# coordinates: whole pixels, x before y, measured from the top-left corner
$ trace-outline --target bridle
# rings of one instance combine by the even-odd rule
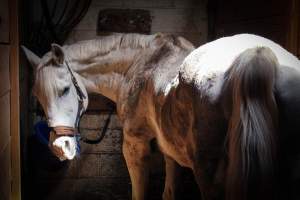
[[[75,128],[76,129],[69,128],[65,128],[70,130],[68,131],[63,131],[66,129],[63,127],[55,127],[53,128],[53,132],[58,136],[75,136],[77,139],[89,144],[96,144],[100,142],[101,142],[104,137],[109,125],[111,117],[114,111],[114,109],[110,109],[110,112],[108,117],[100,134],[98,134],[98,138],[92,140],[81,136],[79,131],[80,127],[80,123],[81,117],[85,110],[84,109],[84,101],[87,97],[79,86],[77,80],[74,75],[67,61],[65,61],[66,65],[71,77],[71,80],[75,88],[78,98],[78,107],[74,126]],[[60,130],[59,132],[57,131]]]
[[[74,86],[76,90],[77,96],[79,97],[78,100],[78,107],[76,116],[75,125],[74,127],[78,127],[76,128],[78,129],[81,116],[82,113],[83,115],[84,109],[84,104],[83,106],[84,100],[86,97],[79,86],[77,80],[74,75],[67,61],[65,61],[67,68],[71,76],[71,79]]]

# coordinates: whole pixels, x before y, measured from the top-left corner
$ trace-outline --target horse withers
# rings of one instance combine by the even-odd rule
[[[291,118],[285,116],[285,111],[298,117],[298,113],[289,106],[297,99],[296,91],[300,75],[299,60],[274,42],[258,36],[245,34],[222,38],[204,45],[195,50],[192,44],[183,38],[164,34],[147,35],[131,34],[117,34],[96,40],[86,41],[64,46],[53,45],[52,50],[40,59],[24,47],[27,57],[35,68],[35,82],[33,90],[44,110],[49,124],[53,129],[52,150],[62,159],[72,159],[76,151],[76,141],[73,136],[80,116],[87,106],[87,93],[99,93],[116,102],[118,116],[123,125],[123,152],[132,182],[132,198],[138,200],[145,199],[148,180],[150,148],[150,141],[155,138],[161,150],[165,154],[166,170],[165,190],[164,188],[163,199],[175,199],[176,177],[177,168],[181,165],[192,169],[204,199],[229,199],[233,200],[260,199],[276,199],[274,179],[278,163],[279,129],[289,122]],[[281,118],[286,119],[281,127]]]

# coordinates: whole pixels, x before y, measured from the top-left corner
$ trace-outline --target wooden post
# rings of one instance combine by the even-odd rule
[[[289,24],[289,28],[287,36],[287,44],[286,46],[289,51],[295,55],[298,55],[299,41],[299,37],[298,39],[300,29],[299,24],[299,20],[300,14],[299,16],[300,8],[299,10],[300,5],[299,0],[291,0],[290,3],[290,10],[288,19]]]
[[[19,11],[18,6],[18,0],[9,0],[10,20],[10,46],[11,44],[10,53],[10,71],[11,93],[11,116],[10,120],[11,128],[11,173],[12,177],[11,192],[11,200],[21,200],[21,181],[20,158],[20,131],[19,98],[19,42],[18,19],[18,15]]]

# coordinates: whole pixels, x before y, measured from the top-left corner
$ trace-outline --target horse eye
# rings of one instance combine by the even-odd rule
[[[66,93],[67,95],[70,89],[70,87],[65,87],[62,93],[62,96],[66,95]]]

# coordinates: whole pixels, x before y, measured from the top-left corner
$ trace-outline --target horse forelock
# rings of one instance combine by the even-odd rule
[[[58,95],[59,90],[64,87],[68,85],[69,85],[70,80],[70,76],[68,76],[67,71],[67,70],[61,67],[55,67],[51,66],[43,65],[36,71],[34,84],[33,91],[36,96],[41,97],[40,100],[49,100]]]

